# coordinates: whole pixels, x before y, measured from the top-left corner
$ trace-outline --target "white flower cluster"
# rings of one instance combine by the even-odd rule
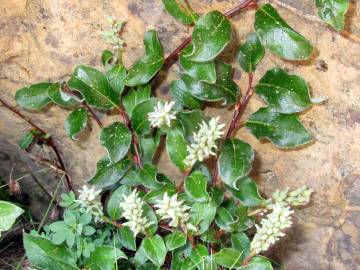
[[[268,250],[268,248],[286,234],[282,230],[286,229],[292,225],[291,216],[293,213],[289,206],[284,206],[281,204],[274,204],[273,209],[271,213],[261,220],[261,226],[256,225],[257,231],[251,243],[251,251],[257,254],[264,251]]]
[[[85,184],[80,191],[78,189],[79,195],[78,200],[74,200],[80,205],[80,209],[82,212],[86,212],[94,216],[95,221],[101,221],[102,219],[103,213],[103,209],[101,204],[99,200],[98,201],[98,196],[101,192],[101,190],[95,190],[95,187],[88,188]]]
[[[110,28],[107,30],[102,32],[101,34],[105,42],[106,42],[114,46],[115,49],[121,49],[123,48],[125,44],[123,40],[121,39],[119,34],[121,31],[123,27],[125,22],[117,20],[114,17],[110,16],[109,18],[108,16],[108,21],[110,24]]]
[[[177,227],[180,225],[184,225],[187,229],[196,230],[196,228],[191,224],[186,222],[189,220],[190,216],[188,212],[190,208],[189,206],[185,205],[183,201],[179,201],[177,198],[177,194],[172,195],[174,196],[169,197],[165,191],[163,198],[156,203],[153,207],[157,208],[156,213],[163,219],[171,219],[169,225],[173,227]]]
[[[313,191],[312,189],[308,188],[304,186],[291,191],[290,192],[288,188],[284,190],[280,191],[281,190],[277,190],[273,193],[272,197],[275,203],[283,204],[284,206],[288,205],[293,206],[300,206],[308,204],[310,200],[311,195]]]
[[[216,155],[216,148],[217,150],[216,140],[220,138],[225,133],[221,130],[226,124],[219,124],[219,117],[211,119],[208,123],[204,121],[200,124],[200,128],[198,132],[194,134],[194,142],[190,145],[187,146],[188,155],[185,160],[185,164],[189,167],[193,166],[197,161],[203,161],[206,156],[212,155]]]
[[[159,101],[155,107],[153,112],[148,113],[148,118],[150,122],[152,127],[160,127],[164,125],[166,125],[170,127],[171,121],[171,120],[176,119],[176,115],[175,117],[176,112],[172,111],[172,109],[175,104],[174,102],[165,102]]]
[[[144,215],[143,217],[143,207],[144,203],[143,199],[138,196],[138,192],[135,190],[130,194],[132,195],[127,196],[123,195],[124,201],[120,203],[120,206],[123,210],[122,216],[128,220],[127,222],[123,223],[124,226],[128,226],[133,232],[135,237],[138,233],[143,232],[145,232],[145,229],[152,225],[152,222],[148,220]]]

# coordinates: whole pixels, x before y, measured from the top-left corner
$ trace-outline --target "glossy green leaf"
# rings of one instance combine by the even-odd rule
[[[81,107],[77,109],[76,109],[70,113],[66,119],[64,124],[64,128],[67,134],[71,139],[76,140],[77,140],[77,135],[82,132],[86,128],[88,120],[88,116],[87,111],[85,108]]]
[[[210,199],[210,195],[207,191],[207,178],[199,171],[194,171],[190,176],[186,177],[184,184],[184,189],[187,195],[194,200],[198,202],[205,202],[209,200]]]
[[[148,83],[152,78],[162,67],[164,60],[164,55],[162,46],[158,38],[155,30],[151,30],[146,33],[144,38],[145,52],[145,56],[138,60],[131,68],[128,72],[125,82],[125,84],[129,86],[133,86],[142,85]]]
[[[129,250],[136,251],[136,240],[134,236],[134,234],[129,227],[125,226],[118,230],[120,242],[122,246]]]
[[[223,101],[223,104],[231,104],[235,103],[240,90],[236,83],[232,80],[232,66],[228,64],[222,62],[216,61],[216,74],[217,78],[216,83],[212,84],[196,80],[186,74],[182,75],[181,78],[184,82],[188,90],[192,95],[201,100],[213,102],[216,101]]]
[[[261,61],[264,56],[265,52],[265,50],[260,41],[258,37],[255,33],[250,33],[246,38],[245,42],[240,47],[237,56],[237,58],[241,68],[247,73],[254,72],[258,63]]]
[[[193,135],[199,130],[201,122],[207,119],[205,114],[203,111],[199,110],[195,110],[191,111],[184,111],[180,112],[177,114],[177,118],[180,122],[184,130],[184,135],[186,140],[191,141],[193,140]]]
[[[298,117],[294,114],[282,114],[274,111],[270,108],[262,108],[250,116],[246,124],[246,125],[250,130],[253,135],[259,139],[265,139],[269,140],[276,146],[280,148],[288,148],[303,145],[308,143],[312,140],[311,136],[308,132],[304,127]]]
[[[237,267],[241,267],[242,263],[241,257],[242,253],[242,252],[232,248],[224,248],[219,252],[215,254],[214,255],[214,259],[215,261],[218,265],[232,269]]]
[[[148,164],[144,164],[142,169],[139,172],[139,180],[142,185],[150,189],[157,190],[157,189],[161,189],[164,185],[164,183],[159,182],[157,179],[157,169],[154,165],[147,163]]]
[[[213,203],[212,201],[211,201],[203,203],[197,202],[193,204],[190,210],[190,215],[191,219],[190,223],[195,226],[198,230],[193,234],[199,235],[207,231],[209,228],[215,217],[217,208],[216,207]]]
[[[48,95],[52,102],[58,105],[66,108],[68,107],[72,107],[78,104],[78,100],[71,95],[62,91],[61,88],[61,84],[59,83],[53,83],[48,89]]]
[[[157,151],[158,147],[160,143],[160,132],[156,130],[155,129],[153,136],[145,137],[140,137],[139,140],[140,147],[141,153],[141,159],[143,163],[147,162],[151,163]]]
[[[343,30],[345,25],[345,15],[349,7],[349,0],[316,0],[315,2],[318,9],[318,14],[321,19],[328,24],[332,26],[335,30],[339,32]]]
[[[246,258],[249,255],[250,251],[250,241],[246,233],[242,232],[236,232],[238,233],[233,233],[231,236],[231,240],[232,248],[233,248],[241,252],[242,252],[241,260],[242,258],[242,260]]]
[[[192,249],[191,253],[189,257],[192,262],[194,267],[192,268],[196,269],[195,268],[199,270],[208,270],[206,269],[205,268],[205,259],[208,255],[208,251],[206,247],[203,245],[197,245],[196,248]]]
[[[180,55],[179,60],[181,66],[186,73],[195,79],[206,82],[211,84],[216,82],[216,75],[215,62],[216,61],[212,60],[205,62],[195,62],[190,60],[186,55],[189,55],[193,50],[193,46],[194,45],[190,44],[188,46],[183,49]]]
[[[150,98],[151,92],[151,86],[149,85],[145,85],[137,87],[137,90],[133,89],[132,89],[123,97],[122,102],[124,107],[126,111],[130,118],[132,115],[133,109],[139,104],[144,101]]]
[[[114,164],[110,165],[110,161],[108,157],[109,156],[106,156],[100,160],[97,164],[97,169],[95,174],[88,182],[89,184],[94,185],[99,189],[102,189],[110,186],[116,183],[121,180],[124,175],[126,174],[129,169],[130,165],[130,161],[126,159]]]
[[[86,269],[97,270],[112,270],[118,259],[127,259],[127,256],[120,250],[114,247],[110,246],[96,246],[95,250],[90,254],[90,257],[85,260],[84,265]]]
[[[149,260],[159,267],[163,265],[167,251],[163,240],[160,235],[156,235],[152,237],[148,237],[143,240],[142,245],[144,251]]]
[[[178,21],[183,24],[187,25],[191,25],[196,22],[199,16],[191,10],[191,9],[184,0],[162,0],[163,3],[168,13]]]
[[[184,162],[187,155],[188,155],[187,148],[187,143],[182,133],[179,129],[173,128],[175,129],[170,129],[167,134],[166,141],[166,148],[169,156],[171,160],[180,170],[184,171],[187,167]]]
[[[89,104],[100,110],[109,110],[119,106],[119,95],[111,86],[106,76],[101,72],[91,67],[81,65],[76,67],[71,78],[67,84],[71,89],[79,91],[83,96],[87,102]]]
[[[251,164],[254,158],[254,151],[250,145],[238,139],[227,139],[224,143],[223,149],[219,157],[217,164],[219,173],[221,180],[229,186],[234,187],[237,181],[241,178],[247,175],[251,170]]]
[[[32,131],[28,131],[30,132],[27,132],[22,136],[18,142],[19,147],[24,150],[27,150],[29,147],[33,142],[35,138],[35,137]]]
[[[143,214],[151,224],[146,230],[146,235],[148,236],[152,236],[157,232],[158,226],[158,222],[157,217],[152,207],[145,203],[144,205],[143,203]]]
[[[237,183],[237,184],[234,191],[233,192],[234,197],[241,201],[242,204],[249,207],[252,207],[260,205],[264,202],[264,200],[260,195],[258,191],[258,188],[255,182],[248,177],[246,177]]]
[[[24,212],[21,208],[14,204],[4,201],[0,201],[0,235],[1,237],[1,232],[4,231],[8,230],[12,227],[15,222],[16,219]]]
[[[26,109],[33,110],[40,110],[42,109],[51,102],[51,100],[48,94],[48,90],[55,84],[52,83],[38,83],[40,84],[36,84],[29,86],[31,87],[25,87],[18,90],[17,91],[15,95],[15,99],[18,105]]]
[[[100,141],[101,145],[105,147],[108,153],[111,164],[116,163],[122,159],[126,156],[130,147],[132,140],[132,136],[130,131],[124,124],[119,122],[115,122],[109,126],[102,129],[100,135]]]
[[[23,239],[24,245],[25,250],[27,258],[33,267],[37,267],[41,269],[52,270],[79,270],[76,265],[74,258],[70,251],[62,245],[61,246],[55,245],[48,239],[44,237],[40,236],[32,235],[24,233]]]
[[[260,80],[256,88],[256,93],[265,100],[266,103],[276,111],[282,113],[289,114],[303,111],[310,107],[313,104],[310,95],[308,86],[305,80],[298,76],[294,75],[290,75],[284,70],[279,68],[275,68],[268,71]]]
[[[186,244],[187,239],[185,235],[183,233],[176,231],[172,233],[165,236],[164,240],[168,251],[171,251],[182,246]]]
[[[261,256],[255,256],[257,257],[253,257],[246,266],[242,267],[241,270],[273,270],[273,268],[270,260],[265,257]]]
[[[204,62],[212,60],[221,53],[226,46],[231,40],[232,30],[231,25],[227,18],[223,14],[218,11],[212,11],[200,17],[196,23],[193,31],[192,36],[193,51],[189,54],[185,55],[189,60],[197,62]]]
[[[109,216],[112,220],[119,220],[123,211],[121,207],[119,207],[120,203],[124,201],[124,196],[129,196],[132,192],[129,186],[123,185],[113,191],[107,203],[107,212]]]
[[[146,202],[152,204],[156,204],[158,201],[163,199],[165,191],[170,197],[176,193],[176,185],[172,183],[171,184],[167,183],[161,188],[156,190],[152,190],[146,193],[144,197],[143,198]]]
[[[237,222],[231,214],[227,209],[223,207],[219,207],[217,211],[217,213],[215,217],[215,222],[218,227],[225,231],[230,232],[234,230]]]
[[[303,60],[309,57],[313,50],[311,43],[287,24],[280,16],[276,10],[269,4],[265,4],[258,9],[255,15],[255,25],[256,32],[261,41],[262,45],[273,53],[285,59],[292,60]]]
[[[102,63],[105,67],[108,66],[108,65],[112,59],[114,57],[113,52],[112,52],[108,50],[104,50],[102,54],[101,59]]]
[[[177,106],[181,108],[184,107],[191,109],[201,109],[203,106],[204,102],[193,96],[187,88],[183,80],[176,80],[171,82],[170,87],[170,94],[172,98],[175,102]]]
[[[133,110],[131,118],[131,121],[133,129],[140,135],[148,134],[151,130],[151,127],[150,122],[148,119],[148,113],[153,112],[155,107],[159,100],[155,98],[151,98],[144,101],[138,104]]]
[[[106,72],[106,77],[107,77],[110,84],[115,92],[120,96],[123,91],[125,86],[126,70],[124,66],[120,65],[116,65],[114,66]]]

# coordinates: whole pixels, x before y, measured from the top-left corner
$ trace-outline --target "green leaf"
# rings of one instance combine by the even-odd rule
[[[183,233],[176,231],[170,234],[169,234],[164,238],[166,246],[168,251],[171,251],[180,247],[181,247],[186,244],[187,239],[185,235]]]
[[[97,169],[95,174],[88,182],[89,184],[94,185],[99,189],[102,189],[110,186],[116,183],[121,180],[124,175],[126,174],[129,169],[130,165],[130,161],[127,159],[121,161],[117,163],[110,165],[110,161],[108,157],[109,156],[106,156],[100,160],[97,164]]]
[[[154,165],[147,163],[148,164],[144,164],[142,169],[139,172],[139,182],[144,186],[150,189],[152,189],[156,190],[162,188],[164,185],[164,183],[159,182],[157,179],[157,169]]]
[[[186,193],[187,194],[194,200],[198,202],[205,202],[209,200],[210,199],[210,195],[207,191],[207,178],[199,171],[194,171],[190,176],[186,177],[184,184],[184,189]]]
[[[202,270],[208,270],[206,269],[205,268],[205,259],[208,255],[208,251],[206,247],[203,245],[197,245],[196,248],[192,249],[191,253],[189,257],[192,262],[197,269]]]
[[[164,60],[164,55],[162,46],[158,38],[155,30],[151,30],[146,33],[144,38],[145,52],[145,56],[137,61],[131,68],[128,72],[125,82],[125,84],[129,86],[133,86],[142,85],[148,83],[152,78],[162,67]]]
[[[200,123],[205,120],[206,120],[206,116],[203,111],[199,110],[194,110],[192,111],[184,111],[180,112],[177,114],[177,118],[180,122],[183,127],[184,131],[184,135],[186,140],[191,141],[193,140],[193,135],[198,131],[200,127]]]
[[[166,253],[167,253],[165,245],[163,240],[160,235],[156,235],[152,237],[148,237],[143,240],[142,245],[144,251],[149,260],[151,260],[153,263],[159,267],[163,265],[165,260]]]
[[[215,62],[216,61],[212,60],[205,62],[195,62],[190,60],[186,55],[189,55],[193,50],[193,46],[194,45],[190,44],[188,46],[183,49],[180,55],[179,60],[181,66],[187,74],[194,78],[195,79],[206,82],[212,84],[216,82],[216,75]]]
[[[155,213],[152,208],[148,204],[144,203],[142,208],[143,210],[143,214],[152,225],[149,226],[146,230],[146,235],[151,236],[155,234],[158,228],[158,221]]]
[[[234,187],[237,181],[241,178],[247,175],[251,170],[251,164],[254,158],[254,151],[250,145],[238,139],[226,139],[224,143],[223,149],[220,155],[217,163],[219,174],[223,182],[229,186]]]
[[[186,74],[182,75],[181,78],[189,92],[198,99],[211,102],[220,101],[222,100],[224,105],[227,104],[231,104],[235,103],[240,90],[236,83],[232,80],[232,66],[228,64],[222,62],[216,61],[216,74],[217,78],[216,83],[212,84],[196,80]]]
[[[127,259],[127,256],[120,250],[111,246],[96,246],[95,250],[90,254],[90,257],[85,260],[84,265],[86,269],[97,270],[113,270],[113,268],[115,264],[118,259]]]
[[[175,184],[171,183],[173,184],[166,184],[160,189],[156,190],[152,190],[146,193],[147,194],[143,197],[146,202],[152,204],[156,204],[158,200],[164,199],[163,198],[165,192],[170,196],[174,195],[176,192],[176,188]]]
[[[120,203],[124,201],[124,196],[129,196],[131,193],[131,188],[125,185],[122,185],[114,191],[112,193],[107,204],[107,212],[110,217],[113,220],[119,220],[123,212],[121,207],[119,207]]]
[[[48,90],[53,86],[53,83],[38,83],[40,84],[36,84],[29,86],[31,87],[25,87],[18,90],[17,91],[15,95],[15,99],[17,103],[17,104],[26,109],[33,110],[40,110],[42,109],[51,102],[51,100],[48,94]]]
[[[232,269],[232,268],[241,267],[242,263],[241,257],[242,253],[235,249],[231,248],[224,248],[213,256],[215,261],[218,265]]]
[[[30,132],[27,132],[22,136],[18,142],[19,147],[24,150],[27,150],[32,143],[34,141],[35,137],[32,131],[28,131]]]
[[[159,145],[160,141],[160,132],[156,129],[153,134],[153,136],[147,137],[141,137],[140,136],[139,141],[141,152],[141,159],[143,163],[147,162],[151,163],[155,155]]]
[[[127,154],[131,144],[132,140],[132,136],[130,131],[124,124],[119,122],[115,122],[109,126],[102,129],[100,135],[100,141],[101,145],[105,147],[108,153],[111,164],[116,163],[124,158]]]
[[[73,140],[77,140],[77,135],[83,131],[86,128],[88,120],[88,116],[86,108],[80,107],[71,112],[66,119],[64,124],[64,128],[68,136]]]
[[[261,256],[256,256],[255,258],[254,256],[246,266],[239,268],[242,270],[273,270],[272,264],[271,264],[270,260],[265,257]]]
[[[227,209],[223,207],[219,207],[215,218],[215,222],[218,227],[226,231],[230,232],[234,230],[237,222],[237,220],[235,220],[231,214]]]
[[[259,195],[258,188],[255,182],[248,177],[243,178],[245,179],[241,179],[232,192],[235,198],[239,199],[243,205],[250,207],[252,207],[260,205],[264,202],[264,199]]]
[[[120,96],[123,91],[125,86],[126,70],[124,66],[120,65],[116,65],[110,69],[106,72],[106,77],[107,77],[110,84],[114,91]]]
[[[139,104],[144,101],[150,98],[151,92],[151,86],[149,85],[145,85],[137,87],[137,90],[132,89],[123,97],[122,102],[124,107],[126,111],[130,118],[132,115],[133,109]]]
[[[4,231],[8,230],[12,227],[15,222],[16,218],[18,218],[24,211],[19,207],[14,204],[4,201],[0,201],[0,236],[2,231]]]
[[[53,83],[48,89],[48,95],[52,102],[58,105],[66,108],[75,106],[78,102],[73,96],[66,93],[61,90],[61,84],[59,83]]]
[[[289,75],[286,71],[279,68],[275,68],[268,71],[260,80],[256,88],[256,92],[260,97],[264,99],[266,103],[276,111],[282,113],[289,114],[303,111],[310,107],[313,104],[310,95],[308,86],[305,80],[298,76],[294,75]]]
[[[84,226],[83,233],[85,236],[89,236],[93,235],[96,231],[95,228],[94,228],[90,226]]]
[[[212,60],[221,53],[228,43],[230,42],[232,33],[231,25],[227,18],[222,14],[218,11],[212,11],[200,17],[196,23],[193,31],[192,36],[193,51],[189,54],[184,56],[188,57],[189,60],[197,62],[204,62]]]
[[[42,269],[47,270],[79,270],[76,265],[74,258],[70,251],[63,245],[59,246],[52,244],[50,240],[42,236],[32,235],[24,233],[23,239],[24,243],[24,246],[27,258],[32,266]]]
[[[166,141],[166,148],[169,156],[171,160],[180,170],[184,171],[187,167],[184,161],[187,155],[188,155],[187,148],[187,143],[182,133],[179,129],[175,128],[174,129],[170,129],[167,134]]]
[[[129,250],[136,251],[136,240],[134,236],[134,234],[130,229],[129,227],[125,226],[118,230],[119,234],[120,242],[122,246]]]
[[[173,100],[176,102],[177,106],[190,108],[191,109],[200,109],[204,106],[203,105],[204,102],[198,99],[191,94],[187,88],[183,80],[176,80],[171,82],[170,87],[170,94]]]
[[[255,33],[250,33],[246,38],[245,43],[240,46],[237,56],[237,58],[242,69],[247,73],[254,72],[258,63],[261,61],[264,56],[265,52],[265,50],[260,41],[258,37]]]
[[[349,7],[349,0],[316,0],[316,6],[318,9],[318,14],[321,19],[325,22],[333,27],[336,31],[340,32],[344,29],[345,23],[345,15]]]
[[[255,25],[256,32],[261,41],[262,45],[273,53],[285,59],[292,60],[303,60],[309,57],[313,50],[311,43],[287,24],[280,16],[276,10],[270,4],[266,4],[257,10],[255,17]]]
[[[199,16],[191,10],[189,6],[187,5],[186,1],[180,0],[162,0],[163,3],[168,13],[181,23],[187,25],[191,25],[196,22]]]
[[[101,72],[91,67],[81,65],[76,67],[71,78],[67,84],[71,89],[79,91],[83,96],[87,102],[89,104],[100,110],[109,110],[119,106],[119,95],[111,86],[106,76]]]
[[[144,101],[138,104],[133,110],[131,118],[132,126],[136,132],[140,135],[148,134],[149,133],[151,129],[150,122],[148,119],[148,113],[153,112],[156,105],[158,101],[159,100],[155,98],[151,98]]]
[[[249,255],[250,251],[250,241],[246,233],[242,232],[237,232],[239,233],[233,233],[231,236],[231,240],[232,248],[241,252],[242,252],[242,260],[246,258]]]
[[[217,209],[215,204],[211,201],[205,203],[201,203],[197,202],[193,204],[190,210],[190,215],[191,219],[190,223],[196,227],[197,228],[196,235],[200,235],[208,230],[211,224],[215,217]]]
[[[114,56],[112,52],[108,50],[104,50],[102,54],[101,59],[102,62],[105,67],[108,66],[108,65]]]
[[[262,108],[250,116],[246,124],[249,129],[253,135],[259,139],[265,139],[269,140],[276,146],[280,148],[288,148],[303,145],[309,143],[312,139],[309,133],[304,127],[298,117],[294,114],[283,114],[273,111],[272,108]]]

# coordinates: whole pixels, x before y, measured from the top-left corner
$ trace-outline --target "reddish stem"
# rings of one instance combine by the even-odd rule
[[[101,129],[102,128],[104,127],[101,121],[98,117],[93,109],[85,102],[83,102],[83,105],[92,116],[95,120]]]

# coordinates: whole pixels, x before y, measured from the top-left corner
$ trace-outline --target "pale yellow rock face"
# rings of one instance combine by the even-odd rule
[[[301,149],[290,151],[278,150],[268,142],[258,142],[246,129],[240,129],[236,136],[252,144],[256,152],[256,159],[252,176],[259,183],[264,194],[269,194],[277,188],[296,187],[304,184],[316,190],[310,207],[296,210],[295,226],[289,231],[289,236],[275,248],[275,258],[280,260],[288,270],[309,269],[323,270],[358,269],[360,262],[360,3],[352,0],[347,22],[347,28],[344,35],[337,34],[317,19],[314,1],[272,0],[273,4],[290,25],[310,40],[317,49],[311,60],[304,62],[284,61],[268,53],[256,72],[255,82],[269,69],[277,66],[288,69],[290,73],[299,74],[308,81],[314,97],[326,97],[327,101],[323,105],[315,106],[300,117],[315,139],[314,143]],[[127,44],[124,64],[128,66],[143,53],[142,40],[145,30],[156,28],[167,54],[173,49],[191,32],[190,28],[180,25],[165,13],[160,0],[124,0],[114,1],[86,0],[60,1],[48,0],[38,1],[0,0],[0,96],[14,105],[14,92],[21,87],[37,82],[66,80],[76,64],[85,64],[101,68],[100,54],[108,46],[100,38],[100,31],[107,26],[106,17],[110,15],[127,21],[123,36]],[[95,122],[91,121],[91,130],[83,141],[74,142],[67,138],[62,127],[68,111],[50,105],[43,113],[33,113],[21,110],[54,136],[75,184],[79,187],[94,172],[96,161],[106,153],[98,141],[99,129]],[[39,168],[22,152],[16,147],[16,141],[28,127],[22,120],[0,106],[0,142],[1,176],[8,179],[11,168],[16,161],[15,176],[30,169],[35,170]],[[253,30],[254,11],[248,11],[233,18],[234,40],[223,55],[223,59],[232,59],[240,42]],[[196,0],[189,1],[196,11],[205,12],[213,9],[228,10],[240,1]],[[164,150],[159,161],[160,169],[174,179],[178,179],[181,175],[168,161]],[[45,200],[31,179],[26,179],[21,183],[27,192],[40,199]],[[208,114],[221,116],[223,121],[228,123],[232,115],[231,110],[221,110],[208,108]],[[50,191],[55,185],[54,175],[37,173],[38,177]],[[243,118],[265,104],[256,95],[251,101]],[[244,92],[247,82],[245,73],[240,76],[239,67],[234,61],[235,77]],[[157,91],[163,97],[168,99],[168,83],[163,83]],[[116,120],[117,115],[98,114],[106,124]],[[52,158],[52,154],[44,147],[36,147],[35,153]],[[177,78],[175,66],[167,77],[169,80]],[[38,203],[32,203],[33,208],[39,208]]]

